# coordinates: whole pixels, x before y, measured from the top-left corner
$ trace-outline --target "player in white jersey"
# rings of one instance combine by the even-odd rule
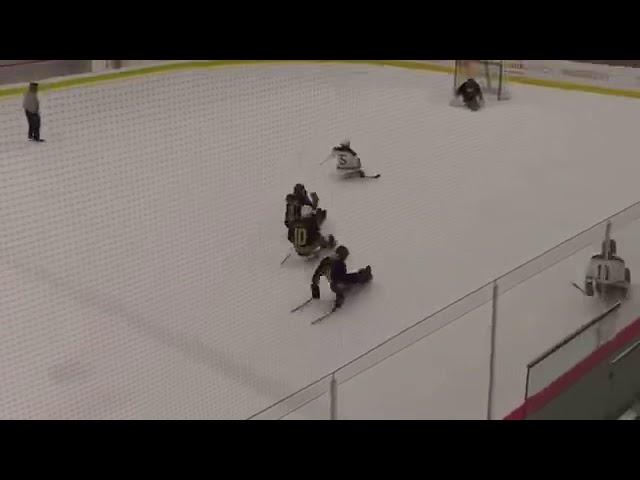
[[[359,177],[365,177],[365,173],[362,169],[361,161],[358,155],[350,146],[350,140],[346,140],[338,146],[332,149],[332,155],[336,158],[337,162],[336,169],[343,174],[344,178]]]
[[[343,174],[343,178],[350,178],[354,177],[375,179],[380,178],[381,174],[373,175],[367,175],[362,168],[361,160],[356,152],[351,148],[349,140],[345,140],[340,145],[333,147],[330,154],[321,164],[321,165],[333,157],[337,160],[336,169]]]

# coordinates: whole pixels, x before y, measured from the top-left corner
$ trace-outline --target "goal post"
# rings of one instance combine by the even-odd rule
[[[494,95],[499,100],[506,100],[510,99],[510,95],[507,83],[507,78],[505,70],[504,60],[455,60],[454,77],[454,83],[453,87],[454,95],[460,85],[470,78],[474,78],[480,85],[484,94]]]

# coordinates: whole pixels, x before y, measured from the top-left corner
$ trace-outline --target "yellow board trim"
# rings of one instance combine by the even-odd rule
[[[68,89],[156,74],[162,74],[172,72],[238,66],[290,64],[352,64],[373,65],[387,67],[393,67],[442,73],[453,73],[453,68],[441,65],[413,61],[397,60],[329,60],[325,61],[311,60],[290,61],[284,60],[209,60],[174,63],[143,67],[122,71],[114,71],[75,78],[63,79],[51,82],[42,81],[40,91]],[[640,90],[630,90],[602,87],[556,80],[541,79],[526,77],[509,77],[509,82],[558,89],[578,91],[597,94],[635,98],[640,98]],[[0,98],[15,97],[23,94],[26,90],[26,87],[0,88]]]

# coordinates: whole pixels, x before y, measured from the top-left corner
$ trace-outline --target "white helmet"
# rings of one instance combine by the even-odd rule
[[[301,214],[302,218],[306,218],[311,216],[313,213],[313,209],[312,207],[308,205],[304,205],[301,209]]]

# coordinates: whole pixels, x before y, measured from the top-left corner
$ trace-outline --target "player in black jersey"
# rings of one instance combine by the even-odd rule
[[[481,88],[477,81],[472,78],[470,78],[460,85],[456,91],[455,95],[457,98],[461,96],[464,103],[470,110],[475,111],[479,110],[484,104],[484,100]]]
[[[335,239],[332,234],[326,238],[321,235],[320,228],[320,220],[318,215],[313,213],[311,207],[307,206],[301,207],[300,218],[289,223],[288,232],[288,239],[292,244],[297,254],[304,257],[308,257],[318,252],[322,249],[327,248],[332,249],[335,245]]]
[[[326,210],[318,208],[319,199],[316,193],[313,191],[309,197],[303,184],[297,184],[294,188],[293,193],[286,196],[286,207],[284,224],[288,229],[293,221],[299,220],[302,216],[301,212],[303,206],[309,206],[313,209],[313,213],[318,219],[320,225],[326,217]]]
[[[347,273],[346,265],[345,261],[349,254],[349,250],[342,245],[336,248],[335,257],[327,257],[322,260],[314,273],[311,286],[312,298],[319,299],[320,295],[319,283],[320,277],[325,276],[329,282],[331,290],[336,294],[334,309],[340,308],[344,302],[345,294],[353,285],[368,283],[372,278],[371,267],[369,266],[352,273]]]

